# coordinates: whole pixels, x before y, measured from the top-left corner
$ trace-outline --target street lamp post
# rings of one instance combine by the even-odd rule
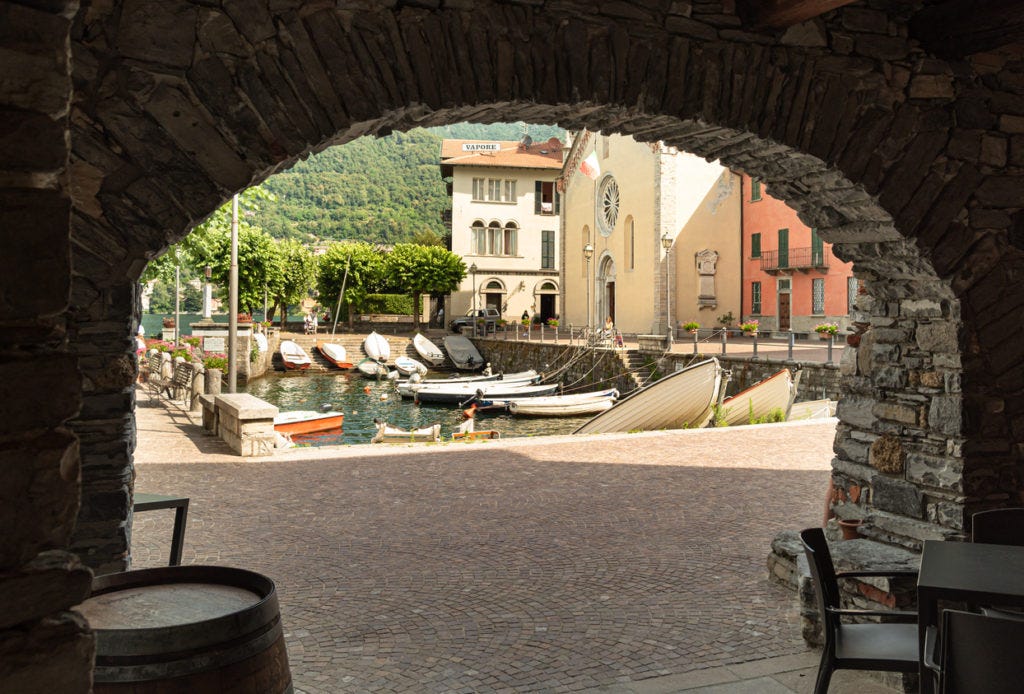
[[[587,321],[588,335],[591,327],[591,300],[590,293],[591,289],[590,284],[590,262],[594,252],[594,247],[588,242],[583,249],[583,254],[586,260],[586,278],[587,312]]]
[[[212,317],[212,289],[211,285],[212,271],[211,266],[207,265],[204,269],[204,274],[205,280],[203,298],[203,314],[204,320],[210,320]]]
[[[670,253],[673,241],[666,232],[661,238],[661,244],[665,252],[666,276],[666,321],[667,327],[669,344],[673,339],[673,335],[670,305],[671,307],[671,286]]]
[[[469,270],[472,275],[472,286],[473,296],[472,303],[473,325],[473,335],[475,339],[477,336],[477,288],[476,274],[478,269],[475,263],[470,266]]]

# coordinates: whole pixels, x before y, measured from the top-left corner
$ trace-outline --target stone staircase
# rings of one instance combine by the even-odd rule
[[[624,370],[628,372],[630,376],[635,383],[637,388],[643,387],[648,381],[650,370],[642,367],[649,361],[649,358],[637,350],[631,349],[616,352],[619,359],[623,364]]]

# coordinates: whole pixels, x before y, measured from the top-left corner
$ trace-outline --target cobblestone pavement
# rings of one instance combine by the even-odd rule
[[[807,655],[796,621],[795,594],[768,581],[765,561],[774,533],[820,523],[835,420],[714,430],[525,439],[469,444],[366,446],[292,450],[269,459],[239,459],[199,432],[188,418],[140,396],[138,407],[137,491],[188,495],[191,499],[184,562],[239,566],[263,573],[277,581],[295,687],[302,692],[473,692],[680,691],[717,668],[770,658]],[[139,513],[133,528],[134,569],[166,563],[172,512]],[[661,680],[672,688],[643,689]]]

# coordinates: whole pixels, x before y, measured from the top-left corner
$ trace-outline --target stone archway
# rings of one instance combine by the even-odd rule
[[[2,426],[16,489],[34,486],[3,566],[20,568],[42,549],[66,547],[80,496],[74,475],[81,460],[81,507],[71,548],[98,570],[120,569],[127,561],[134,438],[131,339],[138,308],[136,280],[146,263],[233,194],[310,152],[366,134],[461,121],[524,120],[624,133],[686,149],[767,181],[864,278],[867,290],[859,315],[860,342],[848,363],[835,468],[838,478],[868,482],[876,537],[913,546],[925,537],[956,535],[971,509],[1019,501],[1024,377],[1024,343],[1004,327],[1023,301],[1020,185],[1024,177],[1024,67],[1010,54],[949,61],[930,54],[916,40],[910,5],[844,7],[786,32],[755,28],[727,9],[690,3],[614,5],[480,2],[449,8],[234,3],[212,6],[183,1],[133,1],[72,7],[9,10],[10,27],[24,26],[13,86],[3,97],[16,116],[15,139],[5,140],[4,221],[15,243],[4,240],[3,263],[13,286],[0,303],[5,326],[2,381],[10,393]],[[35,361],[31,383],[21,374]]]
[[[597,270],[595,278],[596,319],[594,324],[603,325],[608,316],[617,322],[617,318],[615,314],[615,288],[616,266],[614,259],[610,254],[602,254],[597,261]]]

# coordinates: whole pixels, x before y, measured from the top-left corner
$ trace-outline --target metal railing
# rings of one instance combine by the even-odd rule
[[[703,354],[708,356],[729,355],[754,359],[781,359],[792,361],[835,364],[846,342],[842,336],[830,335],[823,339],[812,333],[813,337],[799,337],[795,332],[776,332],[766,336],[761,334],[745,335],[736,328],[716,328],[693,331],[676,330],[664,340],[669,352]],[[528,327],[517,323],[500,324],[492,338],[501,340],[548,343],[559,343],[599,349],[637,349],[639,340],[650,336],[613,330],[610,335],[601,328],[588,328],[584,326],[549,326],[542,324],[534,324]]]
[[[808,270],[812,269],[825,270],[829,269],[829,255],[822,249],[811,247],[802,247],[800,248],[792,248],[785,252],[775,250],[761,251],[760,260],[760,270],[767,272],[776,272],[786,270]]]

